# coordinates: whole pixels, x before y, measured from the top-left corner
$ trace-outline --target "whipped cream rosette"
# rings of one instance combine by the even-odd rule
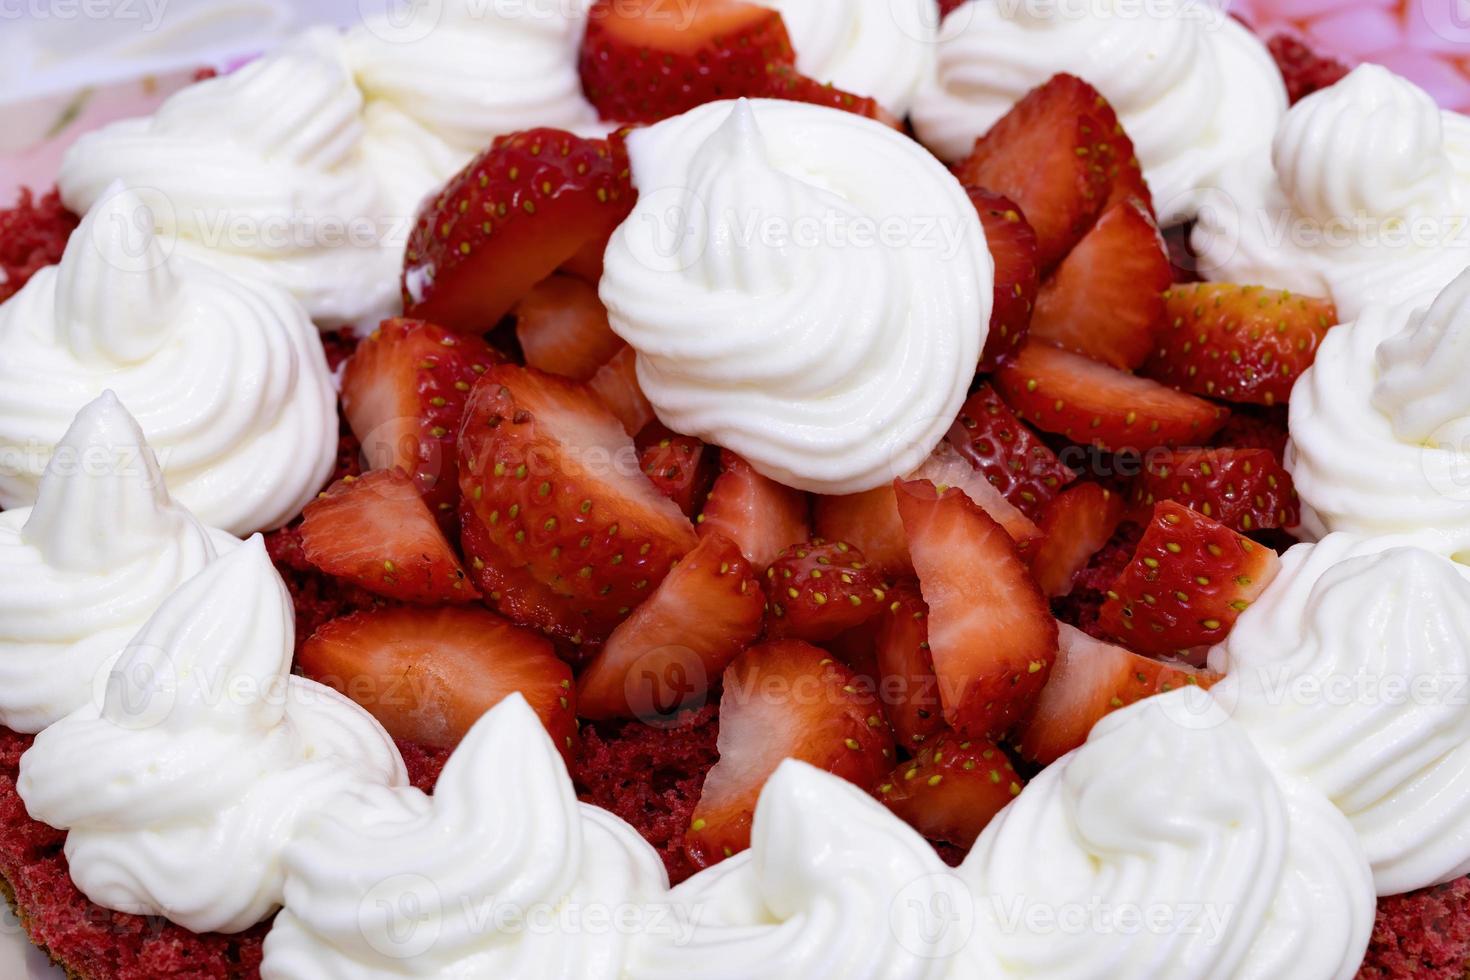
[[[168,495],[160,468],[137,423],[110,390],[83,408],[61,439],[40,482],[36,505],[0,512],[0,724],[19,732],[36,733],[89,701],[101,675],[169,594],[239,542],[225,533],[206,528]]]
[[[515,693],[482,717],[450,756],[431,798],[414,789],[366,787],[310,818],[287,853],[286,907],[267,938],[261,976],[268,978],[512,977],[558,980],[620,979],[631,931],[670,923],[661,904],[668,882],[659,856],[632,828],[605,811],[577,802],[565,764],[541,723],[522,696]]]
[[[1269,153],[1261,153],[1223,178],[1192,235],[1201,273],[1211,280],[1265,285],[1333,299],[1343,320],[1357,319],[1372,304],[1428,301],[1470,265],[1470,118],[1440,109],[1425,91],[1382,67],[1363,64],[1338,83],[1298,102],[1282,121]]]
[[[290,599],[258,535],[189,580],[162,605],[124,651],[108,679],[105,700],[87,704],[40,733],[21,760],[17,789],[31,817],[68,832],[65,849],[72,879],[85,896],[105,908],[141,915],[162,915],[195,932],[240,932],[269,915],[281,902],[285,876],[280,855],[303,815],[358,783],[401,785],[407,781],[402,761],[386,732],[363,710],[332,690],[289,673],[295,632]]]
[[[179,255],[208,262],[234,276],[253,276],[290,291],[321,325],[373,324],[399,308],[398,276],[412,218],[386,189],[394,175],[374,173],[364,145],[363,97],[354,82],[341,36],[323,27],[301,35],[286,46],[233,73],[192,85],[173,96],[151,116],[119,122],[81,137],[66,156],[57,180],[64,203],[76,213],[86,213],[107,197],[114,180],[147,191],[155,223]]]
[[[1470,355],[1470,273],[1469,269],[1445,288],[1427,309],[1411,303],[1371,305],[1356,321],[1333,328],[1325,337],[1314,362],[1292,390],[1286,460],[1302,502],[1301,535],[1310,539],[1343,530],[1364,536],[1425,529],[1437,539],[1431,547],[1445,555],[1460,555],[1470,548],[1470,392],[1461,373]]]
[[[70,241],[60,264],[39,271],[22,291],[0,306],[0,506],[10,509],[35,503],[44,468],[78,410],[109,388],[134,415],[162,465],[170,494],[204,523],[240,535],[285,524],[321,489],[333,465],[338,437],[334,393],[319,336],[299,304],[277,287],[222,272],[170,253],[147,219],[149,208],[138,195],[117,185],[84,219]]]
[[[637,350],[638,382],[666,426],[738,452],[763,474],[791,486],[823,493],[851,493],[873,488],[915,469],[942,438],[962,404],[988,329],[994,271],[978,216],[958,181],[917,144],[884,125],[838,110],[785,101],[742,100],[708,104],[630,135],[627,143],[639,201],[608,245],[600,291],[614,329]]]
[[[1460,877],[1470,871],[1470,570],[1421,547],[1425,535],[1363,539],[1339,533],[1290,550],[1272,587],[1240,619],[1227,641],[1211,652],[1211,667],[1229,672],[1213,692],[1277,768],[1304,777],[1344,811],[1360,838],[1373,868],[1378,894],[1397,894]]]
[[[1242,25],[1211,4],[1169,0],[1146,4],[1109,0],[970,0],[953,11],[940,27],[935,80],[916,97],[912,119],[920,140],[949,162],[962,160],[980,137],[1027,93],[1061,71],[1074,74],[1092,84],[1113,106],[1135,147],[1162,221],[1167,224],[1191,217],[1219,176],[1268,146],[1287,105],[1284,83],[1265,46]]]

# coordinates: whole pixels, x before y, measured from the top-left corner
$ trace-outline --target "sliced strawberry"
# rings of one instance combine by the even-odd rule
[[[883,578],[867,563],[859,550],[845,543],[816,539],[784,549],[767,570],[767,592],[770,608],[769,636],[823,643],[870,620],[882,610],[885,599]]]
[[[1033,520],[1043,515],[1047,503],[1064,487],[1076,478],[1076,474],[1060,462],[1055,454],[1019,420],[988,383],[982,383],[964,405],[947,439],[1004,497]]]
[[[297,662],[305,675],[336,689],[369,711],[395,738],[451,749],[483,714],[511,693],[523,693],[565,756],[571,754],[577,729],[570,668],[557,658],[549,642],[484,610],[463,607],[447,608],[386,607],[356,612],[323,625],[304,645]]]
[[[986,340],[979,364],[979,371],[988,372],[1014,353],[1026,339],[1039,286],[1036,234],[1019,209],[1009,198],[972,186],[967,191],[980,216],[989,250],[995,265],[993,307]]]
[[[1335,84],[1348,74],[1350,68],[1341,62],[1318,54],[1299,39],[1289,34],[1281,33],[1270,38],[1268,48],[1284,79],[1290,103],[1294,104],[1312,93]]]
[[[1031,323],[1031,336],[1121,369],[1132,369],[1143,363],[1154,348],[1155,335],[1165,312],[1163,295],[1173,281],[1170,262],[1157,226],[1139,201],[1128,199],[1110,207],[1040,289]]]
[[[466,500],[460,506],[461,542],[469,576],[480,591],[485,602],[514,624],[537,630],[564,642],[575,649],[588,637],[606,636],[619,619],[614,612],[598,615],[571,597],[557,593],[534,577],[528,568],[516,565],[491,539],[487,529]]]
[[[670,720],[686,709],[702,707],[715,679],[760,634],[766,599],[751,568],[734,543],[720,534],[709,534],[677,564],[652,595],[613,631],[600,651],[585,668],[578,681],[578,706],[581,717],[595,719],[630,717],[649,723]]]
[[[718,532],[736,542],[758,572],[763,573],[783,550],[810,538],[807,495],[761,475],[742,458],[726,449],[720,455],[722,471],[713,486],[697,524],[700,535]]]
[[[625,345],[610,328],[606,311],[599,298],[595,286],[571,276],[554,275],[535,285],[515,306],[516,334],[527,365],[579,381],[587,381]]]
[[[1275,552],[1176,502],[1166,501],[1157,504],[1133,559],[1110,588],[1099,613],[1099,629],[1144,655],[1161,656],[1183,653],[1215,644],[1225,639],[1237,618],[1264,590],[1279,570],[1280,562]]]
[[[1109,194],[1112,163],[1112,126],[1096,110],[1101,97],[1093,87],[1075,76],[1060,73],[1028,94],[978,140],[970,155],[956,167],[956,174],[964,185],[987,188],[1016,202],[1035,232],[1040,266],[1047,270],[1071,250],[1098,216]]]
[[[373,593],[408,602],[428,604],[470,602],[479,598],[458,557],[410,479],[397,469],[372,471],[360,478],[346,476],[306,506],[300,529],[304,557],[322,571],[355,584]]]
[[[1095,483],[1081,483],[1065,491],[1051,502],[1041,520],[1044,537],[1029,550],[1032,572],[1043,592],[1054,599],[1071,593],[1074,578],[1109,541],[1123,518],[1124,504],[1120,495]]]
[[[1109,188],[1106,202],[1102,210],[1106,211],[1117,204],[1131,199],[1137,201],[1151,217],[1155,216],[1151,191],[1146,181],[1132,141],[1124,129],[1113,108],[1099,93],[1092,109],[1108,134],[1112,152],[1105,158]]]
[[[1272,528],[1290,528],[1300,522],[1300,505],[1291,476],[1269,449],[1217,448],[1150,454],[1145,462],[1145,469],[1134,485],[1132,505],[1144,514],[1151,513],[1157,501],[1174,500],[1244,535]]]
[[[1259,287],[1212,283],[1180,285],[1166,293],[1164,322],[1157,335],[1157,350],[1144,368],[1146,375],[1189,392],[1230,401],[1269,405],[1285,403],[1298,377],[1312,364],[1322,337],[1339,320],[1332,302]]]
[[[411,315],[432,320],[459,332],[480,333],[491,331],[521,298],[592,240],[607,236],[630,211],[635,197],[621,140],[584,139],[563,131],[541,128],[500,137],[450,181],[441,193],[421,210],[408,242],[403,280],[404,305]]]
[[[940,841],[962,848],[970,848],[989,821],[1022,791],[1023,782],[1006,753],[994,742],[986,738],[966,739],[949,735],[922,748],[913,759],[896,767],[879,787],[877,796],[890,810],[929,840]]]
[[[635,443],[640,447],[639,466],[660,492],[675,502],[686,515],[692,517],[707,495],[715,475],[716,454],[699,439],[674,433],[656,422],[641,431]]]
[[[957,487],[999,523],[1020,547],[1040,537],[1041,532],[1037,525],[999,491],[978,468],[952,445],[946,442],[940,444],[910,478],[916,480],[926,480],[940,487]]]
[[[888,603],[877,623],[876,652],[880,680],[879,694],[899,746],[914,751],[946,728],[938,684],[928,640],[928,611],[916,582],[902,581],[888,591]]]
[[[596,394],[621,423],[626,433],[632,436],[638,434],[656,418],[653,409],[642,391],[636,376],[636,354],[633,348],[625,346],[597,371],[588,382],[588,388]]]
[[[863,493],[840,496],[818,496],[814,498],[813,525],[817,535],[830,540],[847,540],[861,551],[869,563],[884,577],[911,573],[911,564],[892,486],[883,486]]]
[[[762,785],[784,759],[795,758],[845,778],[867,791],[873,789],[895,763],[892,736],[874,697],[855,686],[853,673],[821,649],[799,641],[783,639],[749,649],[725,670],[720,708],[719,760],[707,775],[686,839],[686,848],[693,863],[705,868],[749,846],[752,814]]]
[[[1059,626],[1060,649],[1052,674],[1017,742],[1023,756],[1045,766],[1081,745],[1096,722],[1109,713],[1150,696],[1191,685],[1207,688],[1220,678],[1216,674],[1179,664],[1166,664],[1095,639],[1064,623]]]
[[[771,66],[764,91],[758,93],[766,97],[809,103],[860,115],[897,129],[902,129],[902,122],[886,110],[873,98],[854,94],[802,75],[791,65]]]
[[[929,607],[929,640],[947,722],[961,734],[1000,737],[1028,707],[1045,682],[1056,648],[1056,628],[1047,603],[1006,531],[961,492],[952,489],[939,494],[931,484],[920,482],[897,483],[898,504],[924,599]]]
[[[459,438],[461,489],[492,541],[513,568],[522,568],[552,592],[573,598],[594,631],[637,605],[653,593],[674,562],[694,547],[696,537],[688,519],[637,470],[635,445],[596,396],[569,381],[528,368],[502,364],[489,370],[472,394]]]
[[[1042,430],[1059,434],[1074,442],[1092,445],[1109,452],[1134,452],[1206,440],[1228,419],[1228,410],[1141,377],[1122,372],[1083,356],[1039,343],[1028,343],[1011,363],[1002,366],[992,378],[1000,395],[1017,414]]]
[[[343,414],[361,446],[370,469],[400,468],[410,475],[441,525],[451,532],[459,493],[455,440],[470,390],[483,373],[505,359],[480,338],[458,336],[436,325],[420,321],[395,319],[387,321],[360,343],[343,371],[341,395]]]

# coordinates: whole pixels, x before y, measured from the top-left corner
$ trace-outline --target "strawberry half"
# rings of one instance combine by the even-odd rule
[[[1059,626],[1060,649],[1052,674],[1018,740],[1018,748],[1024,757],[1045,766],[1081,745],[1096,722],[1113,711],[1153,695],[1191,685],[1208,688],[1220,677],[1210,672],[1142,657],[1128,650],[1099,641],[1064,623]]]
[[[1081,355],[1033,342],[1027,344],[1013,361],[1001,367],[992,378],[1000,394],[1019,416],[1041,429],[1110,452],[1141,452],[1159,447],[1206,441],[1228,418],[1228,410],[1139,376],[1130,375]]]
[[[1170,262],[1156,223],[1140,202],[1130,198],[1110,207],[1040,288],[1031,322],[1031,335],[1050,344],[1080,353],[1119,369],[1129,370],[1142,365],[1154,348],[1156,332],[1164,316],[1164,293],[1173,282]]]
[[[881,611],[886,598],[881,577],[867,563],[859,550],[845,543],[818,538],[784,549],[766,571],[770,615],[769,635],[776,638],[791,638],[821,644],[870,620]]]
[[[888,603],[877,623],[876,652],[877,668],[880,679],[879,693],[899,746],[914,751],[946,728],[938,684],[928,639],[928,611],[916,583],[903,581],[888,591]]]
[[[1249,534],[1268,529],[1293,527],[1300,522],[1300,504],[1291,477],[1274,454],[1268,449],[1217,448],[1150,454],[1133,490],[1132,504],[1139,511],[1150,514],[1157,501],[1174,500],[1240,533]]]
[[[628,435],[635,436],[655,420],[654,410],[641,389],[636,375],[636,353],[632,347],[625,346],[593,374],[587,386],[619,420]]]
[[[1046,680],[1056,649],[1056,626],[1044,597],[1011,539],[995,521],[959,490],[936,491],[932,484],[921,482],[896,483],[899,508],[922,593],[929,608],[929,642],[947,722],[960,734],[999,737],[1024,713]]]
[[[406,319],[390,319],[360,343],[343,370],[341,397],[343,414],[358,441],[370,469],[401,469],[408,473],[443,528],[452,534],[459,492],[455,440],[471,388],[489,368],[505,359],[480,338],[458,336],[434,324]]]
[[[749,649],[725,669],[718,744],[720,759],[708,773],[684,843],[690,858],[698,867],[708,867],[749,846],[752,816],[762,786],[784,759],[794,758],[840,776],[868,791],[874,788],[895,763],[891,733],[872,694],[860,690],[851,671],[820,649],[800,641],[780,640]]]
[[[515,306],[516,332],[527,366],[586,382],[625,345],[610,328],[606,311],[598,297],[596,286],[570,276],[553,275],[534,286]]]
[[[1212,283],[1177,286],[1166,294],[1164,321],[1156,336],[1157,349],[1143,370],[1148,376],[1183,390],[1228,401],[1270,405],[1286,402],[1297,379],[1313,362],[1322,337],[1339,320],[1332,302],[1259,287]]]
[[[646,427],[638,436],[636,443],[640,448],[639,466],[660,493],[674,501],[687,516],[693,516],[706,497],[714,478],[715,453],[699,439],[674,433],[656,422]]]
[[[578,714],[589,719],[628,717],[651,723],[671,720],[686,709],[702,707],[715,678],[760,634],[766,599],[750,566],[733,543],[719,534],[710,534],[675,566],[651,597],[636,609],[615,629],[578,679]]]
[[[556,376],[511,364],[490,368],[472,393],[459,439],[461,488],[490,540],[513,570],[521,568],[552,592],[573,599],[591,637],[596,637],[653,593],[675,561],[693,548],[697,540],[688,519],[637,470],[635,445],[601,401],[588,390]]]
[[[742,458],[726,449],[720,455],[722,471],[715,481],[697,524],[699,535],[718,532],[736,542],[758,572],[763,573],[784,549],[807,540],[810,536],[807,495],[761,475]]]
[[[1275,552],[1176,502],[1166,501],[1157,504],[1132,561],[1109,589],[1099,613],[1099,629],[1144,655],[1163,656],[1185,653],[1223,641],[1240,614],[1264,591],[1279,570],[1280,562]]]
[[[956,422],[946,439],[1009,501],[1034,521],[1042,515],[1048,502],[1077,477],[1031,430],[1021,423],[988,383],[982,383],[962,407]]]
[[[430,604],[470,602],[479,598],[458,557],[410,479],[397,469],[373,471],[361,477],[345,476],[306,506],[299,531],[305,558],[325,573],[351,582],[375,594],[408,602]]]
[[[625,153],[620,140],[584,139],[563,131],[541,128],[500,137],[447,184],[443,191],[423,208],[408,241],[403,279],[404,308],[411,314],[465,333],[483,333],[493,329],[521,298],[591,241],[607,237],[630,211],[634,200]]]
[[[1050,268],[1073,248],[1097,218],[1109,194],[1113,163],[1112,126],[1096,109],[1101,97],[1092,86],[1072,75],[1058,74],[1023,98],[978,141],[970,155],[954,168],[963,185],[987,188],[1017,203],[1036,234],[1038,262],[1043,269]]]
[[[979,364],[979,371],[989,372],[1021,346],[1027,335],[1039,286],[1039,279],[1036,235],[1016,204],[1005,197],[980,188],[970,187],[967,191],[980,216],[988,247],[995,265],[994,276],[993,308],[986,340]]]
[[[960,848],[969,848],[992,818],[1022,791],[1023,782],[1006,753],[991,739],[964,739],[952,734],[922,748],[912,760],[896,767],[879,787],[877,796],[893,812],[929,840],[944,842]]]
[[[451,749],[483,714],[513,692],[523,693],[564,755],[570,757],[577,732],[570,668],[557,658],[549,642],[484,610],[461,607],[433,609],[398,607],[359,611],[325,624],[304,644],[297,662],[305,675],[337,690],[368,710],[397,739]]]
[[[1110,540],[1121,522],[1124,512],[1124,502],[1118,494],[1094,483],[1081,483],[1063,492],[1050,503],[1040,523],[1044,537],[1028,551],[1033,575],[1044,593],[1053,599],[1071,593],[1075,577]]]

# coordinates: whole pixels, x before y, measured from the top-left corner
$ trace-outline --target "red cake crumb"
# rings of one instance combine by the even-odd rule
[[[1286,34],[1279,34],[1268,40],[1268,47],[1278,66],[1286,83],[1289,99],[1292,104],[1313,93],[1336,83],[1350,71],[1348,66],[1332,58],[1320,55],[1298,39]]]
[[[38,200],[29,189],[22,189],[17,204],[10,209],[0,209],[0,303],[19,291],[38,270],[59,262],[71,231],[78,225],[78,218],[62,205],[57,191],[53,189]]]
[[[1470,878],[1461,878],[1440,886],[1380,900],[1370,947],[1358,975],[1363,980],[1392,980],[1396,978],[1414,977],[1423,980],[1456,980],[1465,976],[1470,963]]]
[[[684,853],[683,840],[707,772],[718,759],[716,740],[718,733],[717,704],[710,704],[691,714],[677,727],[654,727],[637,722],[584,726],[573,775],[581,800],[606,808],[632,825],[658,851],[673,883],[681,882],[697,870]]]
[[[428,746],[412,742],[398,740],[396,744],[403,757],[408,773],[410,784],[427,793],[432,793],[439,777],[452,751],[450,748]]]

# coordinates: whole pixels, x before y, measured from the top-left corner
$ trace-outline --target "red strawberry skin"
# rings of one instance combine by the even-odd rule
[[[1132,492],[1132,507],[1147,515],[1158,501],[1173,500],[1245,535],[1269,529],[1294,527],[1300,522],[1300,504],[1291,477],[1274,453],[1267,449],[1216,448],[1150,454]]]
[[[989,372],[1011,355],[1026,340],[1039,288],[1038,258],[1036,235],[1017,205],[1006,197],[972,186],[967,191],[980,216],[988,247],[995,265],[993,308],[986,340],[979,364],[979,371]]]
[[[692,518],[705,501],[715,476],[716,453],[699,439],[674,433],[654,422],[637,435],[640,467],[660,493],[674,501],[686,515]]]
[[[962,848],[970,848],[989,821],[1023,789],[1023,782],[1006,753],[990,739],[964,739],[950,734],[921,749],[913,759],[896,767],[879,787],[878,797],[889,809],[929,840],[938,841]]]
[[[536,129],[501,137],[450,181],[444,190],[421,211],[408,243],[403,281],[404,305],[409,315],[434,321],[463,334],[491,331],[523,296],[591,241],[606,238],[630,211],[635,197],[621,140],[588,140],[560,130]]]
[[[899,746],[911,751],[917,750],[939,733],[947,730],[928,637],[928,609],[915,582],[902,581],[888,591],[888,604],[876,625],[876,646],[877,668],[880,680],[879,693]]]
[[[768,632],[772,637],[801,639],[814,643],[823,643],[870,620],[882,610],[886,597],[883,580],[855,547],[841,541],[831,542],[818,538],[789,548],[782,552],[766,571],[770,616]]]
[[[1133,559],[1110,588],[1099,614],[1099,629],[1135,651],[1150,656],[1179,655],[1223,641],[1240,614],[1264,591],[1281,567],[1275,552],[1176,502],[1166,501],[1157,504]]]
[[[994,486],[1015,506],[1033,520],[1042,516],[1049,501],[1077,477],[1038,437],[1022,424],[989,383],[982,383],[964,404],[946,439]]]

